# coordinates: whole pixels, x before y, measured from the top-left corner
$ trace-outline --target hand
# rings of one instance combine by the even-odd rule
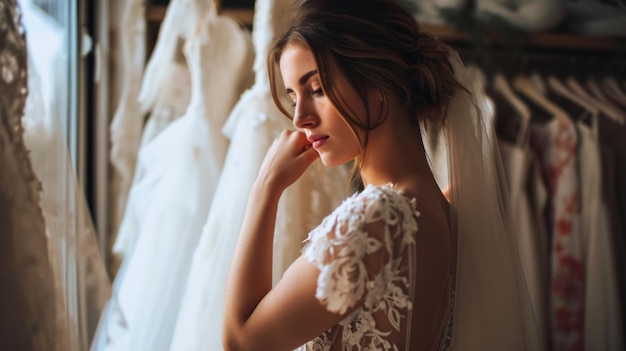
[[[257,182],[261,182],[267,186],[273,187],[273,190],[282,191],[297,180],[309,166],[320,155],[311,146],[304,133],[298,131],[288,130],[284,130],[278,138],[277,137],[269,148],[262,164],[257,178]]]

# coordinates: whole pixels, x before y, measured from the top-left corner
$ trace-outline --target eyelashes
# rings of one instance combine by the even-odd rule
[[[321,87],[317,89],[316,89],[311,92],[311,95],[315,97],[319,97],[324,96],[324,92],[322,88]],[[297,103],[297,100],[293,99],[290,105],[291,107],[295,107]]]

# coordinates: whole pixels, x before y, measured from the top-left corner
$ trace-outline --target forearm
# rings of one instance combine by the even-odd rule
[[[243,224],[233,258],[226,290],[224,324],[224,339],[236,338],[243,328],[246,322],[258,304],[272,288],[272,269],[273,239],[277,209],[281,191],[276,191],[258,180],[253,186],[250,193]]]

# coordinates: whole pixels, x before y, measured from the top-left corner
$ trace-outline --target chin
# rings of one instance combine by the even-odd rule
[[[320,154],[320,159],[322,163],[325,167],[333,168],[334,167],[342,166],[349,162],[350,161],[352,161],[352,159],[345,160],[331,157],[328,155]]]

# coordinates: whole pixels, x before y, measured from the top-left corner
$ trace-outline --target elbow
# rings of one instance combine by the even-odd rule
[[[224,328],[222,332],[222,343],[223,351],[242,351],[246,350],[245,346],[241,342],[240,338],[236,338],[236,333],[234,333],[227,328]]]
[[[237,351],[242,350],[237,343],[232,340],[233,339],[223,337],[222,340],[223,351]]]
[[[223,351],[238,351],[242,349],[235,343],[231,341],[233,340],[227,339],[229,340],[222,338],[222,341]]]

